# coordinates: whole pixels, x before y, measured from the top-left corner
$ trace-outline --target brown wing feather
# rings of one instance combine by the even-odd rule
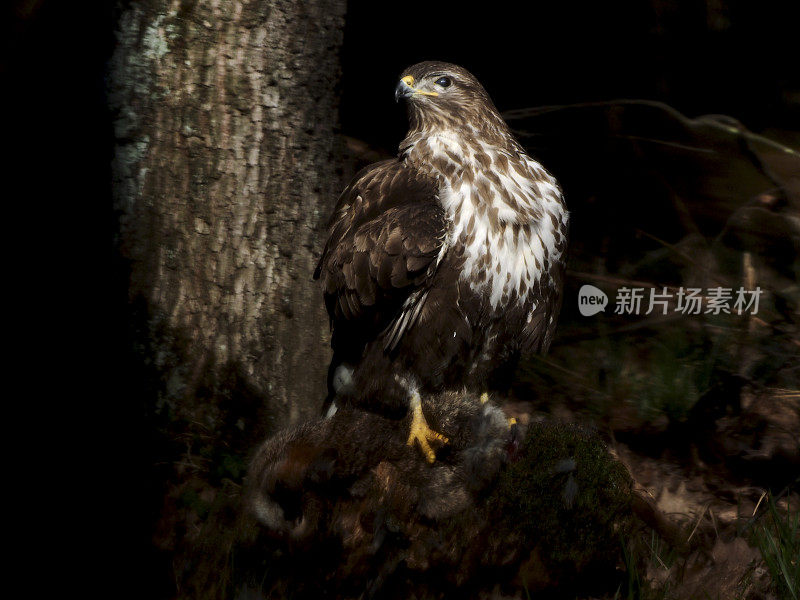
[[[419,312],[418,302],[424,301],[426,283],[432,275],[445,235],[445,213],[436,199],[437,187],[436,182],[395,160],[388,160],[371,166],[360,172],[342,194],[330,222],[330,235],[315,272],[315,277],[323,281],[327,306],[334,333],[376,337],[381,331],[387,335],[386,350],[393,348]]]
[[[526,352],[532,352],[546,354],[553,340],[562,303],[563,288],[565,273],[565,263],[566,257],[562,254],[560,260],[549,268],[547,280],[537,283],[539,301],[536,308],[523,328],[522,342],[522,349]],[[562,240],[566,241],[566,226],[562,225],[559,236]]]

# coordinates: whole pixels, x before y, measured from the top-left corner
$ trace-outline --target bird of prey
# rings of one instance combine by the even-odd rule
[[[413,65],[402,73],[394,96],[407,102],[410,127],[396,158],[375,163],[360,171],[343,191],[331,217],[328,238],[314,275],[323,282],[325,303],[331,320],[333,357],[329,370],[329,413],[342,401],[400,417],[411,410],[411,429],[407,444],[418,443],[429,462],[436,460],[432,444],[447,443],[446,437],[427,426],[419,395],[451,389],[472,390],[485,402],[488,392],[507,378],[522,353],[546,352],[552,340],[561,303],[569,215],[558,183],[515,139],[482,86],[472,74],[458,65],[429,61]]]

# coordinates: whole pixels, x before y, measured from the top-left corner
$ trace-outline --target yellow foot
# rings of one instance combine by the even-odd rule
[[[483,392],[480,397],[480,400],[481,404],[485,404],[489,401],[489,397],[488,392]]]
[[[407,445],[412,446],[416,440],[418,442],[424,455],[429,463],[435,462],[435,454],[430,443],[435,441],[444,444],[448,443],[448,438],[429,428],[423,414],[421,406],[421,400],[418,393],[414,393],[411,399],[412,419],[409,437],[408,436]]]

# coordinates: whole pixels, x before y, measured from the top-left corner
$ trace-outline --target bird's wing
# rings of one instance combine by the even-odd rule
[[[414,323],[426,298],[426,286],[433,274],[445,239],[446,225],[444,212],[437,200],[437,182],[394,159],[375,164],[361,171],[344,191],[331,218],[330,235],[315,272],[315,277],[323,281],[326,304],[335,335],[355,336],[367,341],[384,333],[385,350],[390,351]]]
[[[553,340],[562,303],[563,285],[565,269],[564,261],[560,261],[551,268],[549,275],[549,281],[541,285],[541,298],[536,307],[531,313],[522,331],[522,348],[524,352],[546,354]]]
[[[558,317],[561,309],[566,268],[566,249],[568,226],[568,215],[566,211],[557,222],[553,249],[555,256],[549,253],[546,259],[546,276],[535,285],[535,292],[539,299],[535,308],[528,317],[522,332],[522,351],[546,354],[554,338]]]

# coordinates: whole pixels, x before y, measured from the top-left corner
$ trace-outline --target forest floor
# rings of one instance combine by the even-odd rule
[[[741,357],[739,345],[728,338],[721,344],[719,324],[678,322],[642,328],[625,344],[579,334],[586,324],[568,318],[562,345],[556,344],[550,356],[533,360],[523,368],[515,396],[539,399],[512,402],[505,408],[523,422],[540,419],[580,423],[594,427],[629,470],[638,487],[681,532],[684,547],[672,546],[647,527],[627,544],[626,565],[629,584],[612,597],[674,599],[706,598],[735,599],[798,598],[800,543],[800,394],[796,382],[800,365],[796,355],[778,363],[775,359],[776,349],[764,350],[772,344],[794,344],[794,337],[779,340],[772,334],[752,332],[743,338],[749,357],[747,375],[727,371],[732,354]],[[758,361],[776,368],[758,370]]]
[[[766,471],[759,476],[746,467],[740,468],[703,461],[699,446],[671,443],[667,434],[654,442],[655,432],[641,433],[646,427],[632,419],[626,406],[603,419],[607,441],[620,460],[625,464],[640,490],[654,500],[658,509],[680,528],[689,546],[683,550],[673,547],[650,529],[643,528],[638,539],[629,539],[629,585],[612,597],[647,598],[719,598],[723,599],[796,598],[797,586],[797,561],[800,556],[800,529],[797,524],[800,508],[796,464],[794,470],[780,453],[797,442],[797,433],[800,429],[796,400],[777,396],[772,405],[774,412],[764,411],[767,401],[734,417],[726,416],[719,431],[767,429],[761,433],[761,445],[750,456]],[[546,418],[567,422],[588,423],[587,419],[572,408],[562,404],[553,407]],[[515,403],[507,409],[522,421],[544,417],[528,405]],[[784,572],[769,563],[778,557],[789,570]],[[780,486],[783,479],[789,482],[778,490],[769,485],[769,479]],[[782,475],[768,472],[772,468],[785,471]],[[680,447],[686,448],[688,453],[681,455]],[[771,547],[768,537],[777,542]]]

